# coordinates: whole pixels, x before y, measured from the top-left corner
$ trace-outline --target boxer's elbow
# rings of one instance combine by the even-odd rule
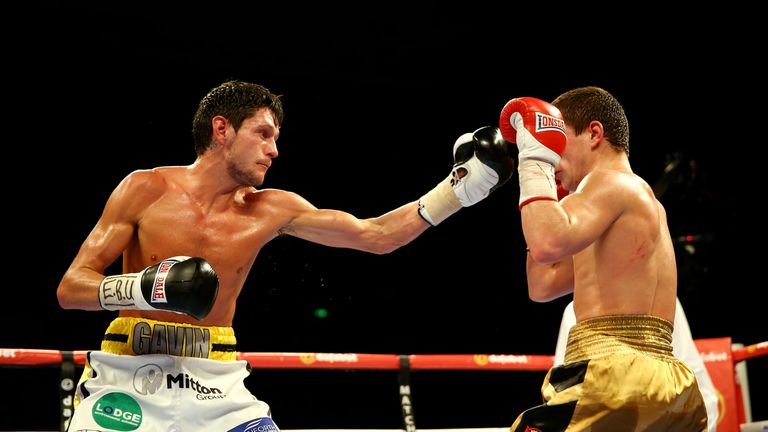
[[[530,257],[527,263],[527,278],[529,299],[535,302],[548,302],[573,292],[574,281],[573,274],[573,268],[570,260],[563,260],[550,264],[541,265],[534,262]]]
[[[78,300],[80,290],[77,289],[73,276],[68,273],[61,280],[57,288],[57,297],[59,304],[62,309],[76,309],[80,308],[80,303]]]
[[[555,292],[550,290],[544,289],[538,288],[540,289],[532,289],[529,285],[529,299],[533,301],[533,302],[542,303],[548,302],[556,299],[562,296],[563,294],[559,292]]]
[[[367,252],[379,255],[383,255],[388,254],[400,248],[404,244],[384,241],[379,242],[375,242],[367,244],[364,249]]]
[[[68,286],[64,280],[62,280],[59,285],[56,292],[59,305],[62,309],[73,309],[72,302],[72,297],[71,291]]]
[[[529,292],[528,292],[530,300],[539,303],[543,303],[552,301],[572,292],[572,290],[561,289],[551,286],[538,286],[532,289],[532,288],[529,284]]]
[[[540,264],[552,264],[560,261],[566,257],[570,256],[568,245],[560,239],[555,237],[549,237],[541,239],[537,241],[529,241],[528,246],[529,254],[534,261]]]

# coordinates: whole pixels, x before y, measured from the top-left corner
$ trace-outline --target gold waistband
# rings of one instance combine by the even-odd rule
[[[101,345],[101,350],[109,353],[124,355],[163,354],[178,356],[205,358],[222,361],[231,361],[236,359],[236,340],[233,329],[229,327],[198,326],[180,323],[159,321],[141,318],[123,317],[118,317],[111,322],[106,332]]]
[[[651,315],[615,315],[588,319],[578,323],[572,327],[569,333],[565,359],[567,363],[619,354],[640,354],[652,356],[664,360],[673,360],[671,341],[672,337],[673,325],[668,321]]]

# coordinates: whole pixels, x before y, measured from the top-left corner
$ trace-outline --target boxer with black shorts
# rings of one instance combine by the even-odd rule
[[[504,106],[499,120],[503,137],[517,144],[522,228],[528,246],[527,269],[529,298],[538,302],[549,301],[572,292],[577,323],[570,329],[564,364],[549,370],[542,387],[544,404],[522,412],[510,429],[514,432],[595,431],[706,431],[707,415],[693,371],[672,355],[672,334],[676,302],[677,279],[675,258],[664,209],[647,183],[631,171],[629,160],[629,126],[622,106],[609,92],[596,87],[583,87],[563,93],[552,104],[530,97],[512,99]],[[560,183],[570,194],[559,202],[556,184]]]
[[[262,246],[282,233],[325,245],[382,254],[398,249],[460,209],[481,201],[511,176],[514,161],[497,127],[484,127],[461,136],[454,144],[454,166],[449,176],[420,198],[376,218],[361,219],[342,211],[319,209],[295,193],[273,189],[258,189],[278,153],[277,142],[283,117],[282,100],[261,85],[230,80],[211,90],[201,101],[193,121],[193,135],[197,157],[192,165],[160,167],[132,172],[112,192],[99,219],[58,286],[58,298],[63,309],[118,310],[119,314],[106,331],[100,352],[89,352],[87,366],[78,387],[75,412],[68,430],[190,431],[195,430],[238,431],[253,430],[276,431],[268,405],[252,396],[242,383],[247,374],[246,361],[236,361],[236,339],[231,326],[239,293]],[[105,269],[122,255],[124,275],[104,276]]]

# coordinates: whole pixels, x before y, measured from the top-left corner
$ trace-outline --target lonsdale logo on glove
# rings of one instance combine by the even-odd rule
[[[554,130],[560,132],[565,136],[565,124],[564,120],[540,112],[536,112],[535,132],[550,131]]]
[[[160,263],[153,285],[151,299],[151,303],[168,303],[165,294],[165,284],[166,278],[172,266],[178,262],[174,260],[167,260]]]

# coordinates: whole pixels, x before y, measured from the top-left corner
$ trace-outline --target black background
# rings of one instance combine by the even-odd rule
[[[360,217],[373,217],[420,197],[450,172],[452,141],[464,132],[497,122],[499,110],[512,97],[533,96],[549,100],[575,86],[599,85],[622,101],[630,121],[632,169],[656,186],[670,160],[681,161],[661,199],[667,208],[673,236],[696,235],[693,255],[678,244],[679,292],[695,338],[726,337],[747,345],[767,340],[761,268],[763,240],[756,171],[765,142],[764,112],[752,108],[765,97],[764,71],[756,65],[760,50],[746,12],[629,10],[618,16],[539,5],[508,4],[503,10],[479,2],[451,7],[437,3],[362,3],[358,6],[317,3],[309,6],[298,3],[232,5],[225,3],[171,7],[130,2],[91,7],[39,3],[5,17],[20,28],[5,38],[4,71],[6,283],[0,347],[77,350],[96,348],[114,312],[61,311],[55,297],[57,283],[100,214],[108,194],[124,176],[136,169],[193,163],[191,120],[201,96],[226,79],[257,81],[283,96],[287,115],[280,134],[279,153],[263,186],[296,191],[318,207],[342,209]],[[241,296],[234,325],[241,351],[294,352],[552,354],[561,314],[571,296],[542,305],[527,299],[523,243],[517,206],[517,182],[515,178],[485,201],[454,216],[405,247],[385,256],[324,247],[292,238],[278,238],[262,250]],[[281,428],[400,428],[396,376],[390,372],[255,371],[246,383],[256,396],[270,403]],[[521,410],[538,403],[542,373],[419,372],[413,377],[414,407],[419,428],[509,426]],[[3,395],[0,399],[0,427],[25,429],[57,427],[56,370],[2,369]],[[755,419],[768,419],[768,403],[757,383],[766,382],[768,366],[762,358],[748,361]],[[317,307],[329,310],[325,320],[313,316]]]

